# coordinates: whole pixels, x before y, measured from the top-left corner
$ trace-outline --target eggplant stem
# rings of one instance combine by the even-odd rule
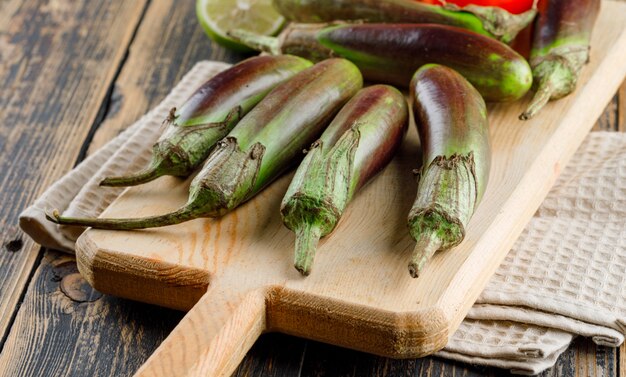
[[[185,206],[173,212],[162,215],[139,218],[82,218],[64,217],[60,215],[58,210],[53,210],[53,212],[44,214],[48,220],[61,225],[72,225],[90,227],[99,229],[116,230],[128,230],[150,228],[178,224],[193,219],[197,217],[189,206]]]
[[[416,278],[418,277],[426,264],[429,261],[436,251],[440,249],[442,245],[442,241],[434,231],[427,231],[422,233],[418,236],[417,243],[412,254],[412,258],[408,266],[411,277]]]
[[[445,3],[444,9],[460,12],[458,11],[470,13],[478,18],[481,22],[485,30],[497,39],[504,43],[508,43],[515,39],[518,34],[533,21],[537,14],[537,9],[534,7],[520,14],[513,14],[504,9],[493,6],[486,6],[468,5],[461,7],[455,4]]]
[[[279,38],[256,34],[242,29],[234,29],[227,32],[228,36],[237,42],[241,43],[255,50],[269,53],[273,55],[279,55],[281,54]]]
[[[528,120],[535,116],[549,101],[551,99],[554,92],[554,87],[550,78],[542,80],[539,84],[538,87],[530,103],[526,109],[519,117],[520,120]]]
[[[102,180],[99,185],[101,186],[120,187],[130,186],[134,186],[146,183],[151,181],[163,175],[156,165],[151,165],[144,170],[138,172],[134,174],[128,176],[112,177],[108,177]]]
[[[302,275],[307,276],[310,274],[311,269],[314,259],[318,243],[321,236],[321,231],[320,226],[315,223],[311,224],[305,222],[304,224],[298,227],[295,231],[296,237],[294,266]]]

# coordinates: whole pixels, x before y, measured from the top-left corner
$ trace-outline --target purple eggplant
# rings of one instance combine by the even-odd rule
[[[483,99],[475,88],[458,73],[447,67],[432,64],[420,68],[413,77],[410,88],[413,111],[422,147],[422,167],[419,177],[417,197],[409,214],[408,222],[411,235],[417,242],[409,267],[410,276],[417,277],[429,259],[436,251],[450,249],[459,244],[464,238],[467,225],[483,195],[488,181],[491,157],[486,106]]]
[[[407,87],[414,72],[422,65],[432,63],[440,64],[453,68],[471,82],[487,101],[511,101],[520,98],[529,90],[532,83],[532,73],[526,60],[508,46],[498,41],[460,28],[442,25],[418,24],[290,24],[278,38],[255,35],[242,30],[232,31],[230,35],[251,47],[275,54],[293,54],[315,61],[334,56],[346,58],[357,65],[367,80]]]
[[[404,96],[395,88],[384,85],[375,85],[362,90],[346,104],[322,135],[309,149],[305,158],[299,167],[288,189],[281,206],[281,212],[284,224],[296,234],[295,267],[304,275],[309,275],[319,239],[333,231],[354,194],[388,164],[401,142],[406,132],[408,121],[408,107]]]
[[[287,19],[294,22],[311,23],[330,22],[336,20],[348,21],[352,20],[372,22],[399,23],[417,23],[440,24],[463,28],[487,36],[492,37],[507,43],[513,40],[519,32],[532,22],[536,14],[536,9],[532,9],[519,15],[512,14],[500,7],[471,5],[461,8],[453,4],[446,4],[442,7],[411,0],[274,0],[273,4]]]
[[[574,91],[580,72],[589,59],[591,33],[600,10],[601,0],[582,0],[578,1],[564,0],[543,0],[539,2],[539,14],[535,22],[534,37],[530,58],[534,79],[535,95],[525,111],[520,115],[520,119],[526,120],[532,117],[551,100],[555,100],[564,97]]]

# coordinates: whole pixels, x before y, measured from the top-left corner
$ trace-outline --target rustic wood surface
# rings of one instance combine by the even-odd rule
[[[73,257],[52,250],[42,250],[17,230],[17,214],[51,183],[71,167],[87,147],[92,151],[160,100],[165,92],[199,59],[237,60],[242,58],[216,46],[205,38],[196,23],[192,2],[157,1],[141,2],[34,1],[4,0],[0,2],[0,189],[0,246],[0,376],[113,376],[130,375],[136,370],[182,317],[182,313],[99,294],[91,289],[77,273]],[[255,344],[234,375],[239,376],[321,376],[503,375],[502,369],[478,368],[441,359],[393,360],[279,334],[266,334]],[[579,338],[544,376],[607,376],[626,375],[626,347],[619,350],[596,346],[589,340]],[[618,95],[607,108],[596,129],[626,131],[626,85],[622,85]],[[137,102],[129,97],[139,92],[143,98]],[[91,144],[91,133],[98,129]]]
[[[145,1],[78,2],[33,0],[21,1],[4,1],[0,3],[0,150],[0,203],[0,243],[7,252],[0,253],[0,334],[6,335],[40,252],[38,247],[17,229],[17,215],[48,186],[70,169],[84,152],[85,142],[100,123],[110,96],[109,90],[120,67],[145,6]]]

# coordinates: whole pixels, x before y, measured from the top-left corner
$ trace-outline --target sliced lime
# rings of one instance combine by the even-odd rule
[[[253,33],[263,35],[276,35],[281,29],[285,21],[283,17],[276,11],[272,4],[272,0],[197,0],[196,5],[196,14],[201,25],[209,37],[218,43],[226,47],[240,51],[251,51],[248,47],[240,44],[227,36],[227,31],[235,29],[244,29]]]

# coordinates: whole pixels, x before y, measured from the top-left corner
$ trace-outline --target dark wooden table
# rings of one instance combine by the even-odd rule
[[[112,1],[62,0],[0,0],[0,282],[0,376],[130,376],[178,323],[183,313],[108,296],[92,290],[79,274],[73,257],[53,250],[43,249],[18,230],[17,215],[52,183],[85,157],[134,121],[162,99],[174,84],[199,60],[211,59],[234,62],[245,57],[219,47],[206,38],[196,21],[193,1],[156,0]],[[256,343],[236,372],[235,376],[404,376],[425,375],[450,376],[501,375],[507,373],[500,369],[476,367],[432,357],[414,360],[392,360],[279,334],[266,334]],[[587,339],[577,339],[545,376],[607,376],[626,375],[626,351],[597,346]],[[597,129],[624,131],[626,122],[626,84],[622,86],[597,125]]]

